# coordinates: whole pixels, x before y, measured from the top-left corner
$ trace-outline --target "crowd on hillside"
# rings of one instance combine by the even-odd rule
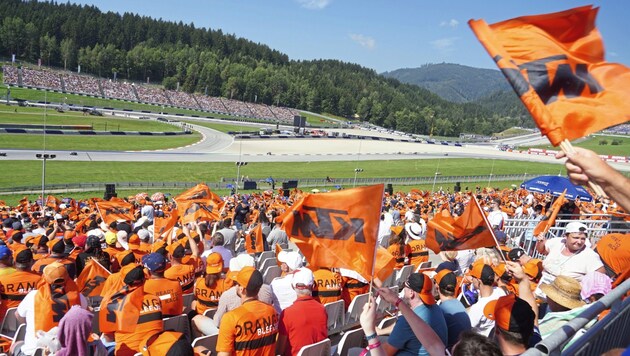
[[[87,75],[65,72],[10,66],[2,66],[5,84],[55,90],[63,92],[81,94],[161,105],[166,105],[199,110],[205,110],[220,113],[292,123],[294,116],[299,115],[298,111],[293,109],[254,103],[247,103],[231,99],[211,97],[195,94],[190,94],[177,91],[160,89],[156,87],[118,80],[114,82],[110,79],[100,79]]]
[[[370,282],[354,271],[328,266],[312,267],[299,249],[290,241],[279,217],[305,194],[297,189],[289,193],[271,191],[223,197],[225,204],[215,219],[170,225],[170,217],[177,209],[175,201],[165,199],[164,194],[143,194],[112,200],[123,205],[106,211],[100,199],[81,200],[49,198],[33,203],[24,198],[18,206],[0,208],[2,227],[0,234],[0,315],[4,316],[7,309],[17,307],[14,317],[26,324],[26,335],[16,354],[31,355],[40,346],[64,355],[84,354],[103,355],[115,350],[116,355],[133,355],[144,350],[150,354],[192,354],[192,338],[218,334],[216,348],[217,354],[269,354],[296,355],[300,348],[329,337],[325,304],[342,300],[346,309],[356,297],[369,291]],[[379,296],[393,305],[401,314],[391,327],[377,329],[376,301],[366,304],[360,319],[371,352],[423,354],[443,354],[446,348],[454,355],[519,354],[566,323],[619,285],[630,274],[630,249],[628,235],[608,234],[599,239],[591,239],[589,228],[579,220],[583,214],[604,213],[624,217],[630,203],[629,181],[588,151],[579,149],[569,166],[571,178],[580,180],[585,171],[608,192],[615,192],[612,200],[600,197],[594,203],[567,202],[563,213],[576,219],[565,226],[563,236],[554,239],[542,233],[533,237],[540,260],[511,240],[502,230],[508,218],[529,216],[536,223],[550,208],[550,196],[519,190],[478,189],[454,193],[413,191],[406,193],[384,194],[377,242],[389,251],[396,264],[394,276],[409,264],[413,270],[396,292],[379,286],[385,281],[374,280]],[[440,252],[442,264],[423,270],[421,264],[430,258],[426,245],[428,221],[447,210],[456,218],[475,197],[483,207],[500,247]],[[265,251],[275,251],[280,277],[267,282],[261,265],[270,266],[246,245],[261,237]],[[163,318],[176,317],[186,310],[193,331],[165,331]],[[92,335],[93,318],[99,318],[101,335]],[[184,305],[185,295],[191,293],[195,297],[190,305]],[[200,347],[194,351],[199,354],[209,351]]]

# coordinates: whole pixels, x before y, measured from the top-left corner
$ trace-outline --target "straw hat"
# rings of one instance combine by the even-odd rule
[[[555,302],[569,309],[574,309],[585,305],[585,303],[581,297],[581,286],[579,282],[571,277],[560,275],[550,284],[541,284],[540,288],[547,296],[547,298],[551,299]]]

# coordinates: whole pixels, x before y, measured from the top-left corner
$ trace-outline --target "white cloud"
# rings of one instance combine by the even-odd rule
[[[435,40],[430,42],[431,45],[437,50],[444,52],[449,52],[453,50],[453,47],[455,43],[458,39],[458,37],[450,37],[448,38],[444,38]]]
[[[444,27],[449,26],[447,27],[455,28],[459,25],[459,21],[458,21],[455,19],[451,19],[448,21],[443,21],[440,23],[440,27]]]
[[[368,36],[365,36],[361,34],[350,34],[349,37],[363,47],[370,50],[374,49],[376,46],[376,41],[372,38]]]
[[[298,3],[303,7],[307,9],[314,10],[319,10],[323,9],[330,4],[332,0],[297,0]]]

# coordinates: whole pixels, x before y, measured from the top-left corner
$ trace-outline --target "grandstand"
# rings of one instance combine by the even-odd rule
[[[48,69],[36,69],[6,65],[2,67],[4,78],[4,84],[13,86],[22,87],[44,89],[67,93],[87,95],[150,104],[176,107],[244,117],[249,117],[291,124],[294,116],[299,115],[297,110],[284,107],[253,103],[224,98],[214,97],[162,89],[155,86],[96,78],[92,76],[63,71],[56,71]]]

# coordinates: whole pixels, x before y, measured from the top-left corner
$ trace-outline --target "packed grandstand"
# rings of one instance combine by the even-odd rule
[[[285,107],[246,102],[225,98],[186,93],[181,91],[168,90],[155,86],[101,78],[64,71],[58,71],[46,69],[35,69],[6,65],[2,67],[5,85],[52,90],[65,93],[79,94],[112,99],[205,111],[242,117],[247,117],[283,123],[293,123],[294,116],[300,115],[297,110]]]

